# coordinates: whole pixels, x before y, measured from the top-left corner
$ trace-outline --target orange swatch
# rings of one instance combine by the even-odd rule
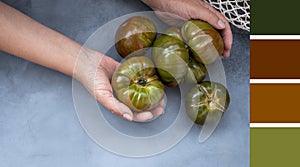
[[[250,107],[251,111],[250,116],[250,122],[253,123],[300,123],[300,84],[250,84]]]

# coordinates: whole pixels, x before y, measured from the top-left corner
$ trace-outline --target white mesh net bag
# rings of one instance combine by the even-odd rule
[[[235,26],[237,27],[245,30],[250,31],[250,0],[204,0],[207,2],[212,5],[215,9],[221,12],[228,20],[230,22]]]

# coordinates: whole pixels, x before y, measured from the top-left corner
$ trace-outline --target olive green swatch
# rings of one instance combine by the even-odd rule
[[[251,34],[266,34],[264,35],[271,34],[300,34],[299,8],[300,4],[300,0],[284,0],[286,1],[278,0],[251,0],[251,7],[250,11],[251,15],[250,19],[251,21]]]
[[[250,133],[250,159],[251,167],[285,167],[283,166],[292,167],[300,167],[300,128],[251,128]]]

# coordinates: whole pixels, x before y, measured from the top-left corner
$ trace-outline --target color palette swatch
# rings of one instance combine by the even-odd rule
[[[299,12],[300,0],[284,0],[286,1],[278,0],[251,0],[250,5],[251,3],[251,34],[259,35],[260,34],[266,35],[267,34],[275,35],[280,34],[280,35],[284,34],[288,34],[295,35],[300,34],[300,24],[298,16],[299,16]]]
[[[300,102],[300,84],[277,84],[279,83],[255,84],[251,83],[250,88],[250,95],[251,93],[250,99],[251,103],[250,104],[251,112],[250,119],[251,123],[295,123],[300,122],[300,108],[297,108]]]
[[[282,40],[283,39],[277,40],[265,40],[267,39],[261,40],[251,39],[250,46],[250,53],[251,57],[250,62],[251,68],[251,78],[260,79],[264,79],[269,78],[274,79],[283,78],[287,79],[296,78],[300,78],[300,64],[299,66],[300,58],[300,40],[288,40],[290,39]],[[269,38],[269,36],[264,36],[264,38]],[[275,36],[279,38],[281,37]]]
[[[296,167],[300,166],[300,160],[299,158],[300,152],[300,80],[300,22],[298,18],[299,12],[300,1],[296,0],[278,1],[280,0],[266,0],[262,1],[256,0],[251,0],[251,24],[250,47],[250,137],[250,167],[268,167],[266,166],[278,167],[286,166],[291,167]]]
[[[300,34],[300,23],[297,18],[299,9],[300,1],[294,0],[281,1],[275,0],[263,0],[265,1],[251,0],[251,24],[250,47],[250,119],[250,167],[268,167],[266,166],[278,167],[286,166],[291,167],[296,167],[300,166],[300,161],[299,157],[300,153],[300,82]]]
[[[250,72],[250,143],[250,167],[261,167],[270,166],[274,167],[289,166],[300,166],[300,159],[298,158],[300,151],[300,123],[300,108],[297,106],[300,105],[300,74],[300,54],[297,52],[300,47],[300,40],[290,39],[282,39],[276,40],[274,36],[270,39],[264,39],[251,35],[250,47],[251,51]]]
[[[297,167],[300,165],[300,161],[299,157],[300,153],[299,147],[300,135],[300,128],[272,128],[251,128],[250,133],[250,146],[251,154],[250,161],[251,167]]]

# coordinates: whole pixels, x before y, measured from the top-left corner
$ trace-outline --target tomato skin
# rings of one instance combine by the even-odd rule
[[[208,112],[222,112],[222,113],[226,111],[230,103],[230,97],[228,91],[222,84],[214,82],[205,81],[200,84],[199,84],[194,87],[187,93],[186,98],[186,103],[185,105],[187,114],[194,122],[198,124],[203,125],[207,116]]]
[[[189,61],[189,57],[188,50],[185,44],[179,37],[181,36],[180,33],[179,29],[171,28],[170,27],[165,33],[155,40],[153,45],[152,56],[155,63],[156,64],[158,73],[162,82],[168,86],[171,87],[177,86],[184,78],[186,74],[187,70],[187,62]]]
[[[214,62],[220,56],[224,49],[224,43],[222,38],[218,31],[215,30],[211,25],[206,22],[199,20],[188,20],[181,28],[181,33],[183,38],[188,44],[193,54],[194,59],[198,62],[200,62],[206,64],[210,64]]]
[[[130,57],[120,65],[113,75],[111,83],[115,94],[120,101],[125,104],[131,109],[138,112],[152,109],[157,106],[164,96],[164,86],[159,80],[159,79],[155,73],[155,68],[153,62],[148,58],[144,56],[137,56],[135,57]]]
[[[183,38],[182,38],[180,29],[176,27],[171,27],[167,29],[163,34],[176,38],[182,41],[183,41]]]
[[[187,72],[185,80],[189,83],[201,83],[204,79],[206,76],[207,70],[204,64],[196,62],[190,55],[190,60],[188,64],[188,72]]]
[[[121,24],[118,29],[115,36],[115,47],[118,53],[124,58],[130,54],[134,52],[134,55],[140,55],[144,54],[148,47],[150,47],[154,40],[155,40],[157,32],[155,24],[149,19],[145,17],[141,16],[135,16],[131,18],[130,18]]]

